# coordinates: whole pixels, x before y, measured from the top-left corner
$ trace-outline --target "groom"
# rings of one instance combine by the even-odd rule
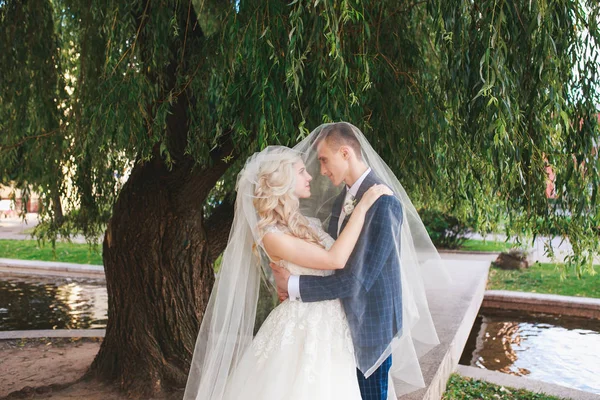
[[[367,371],[380,360],[394,337],[402,329],[402,297],[400,279],[400,235],[403,213],[400,203],[395,196],[381,196],[367,213],[363,229],[355,248],[345,267],[330,276],[291,276],[287,270],[271,263],[277,285],[280,298],[289,297],[291,301],[315,302],[341,298],[349,322],[358,366],[357,373],[362,399],[386,400],[388,390],[388,373],[392,364],[391,356],[387,356],[378,368],[367,377],[361,371]],[[353,209],[369,187],[382,183],[362,159],[360,143],[354,134],[351,125],[343,122],[329,125],[323,128],[315,142],[322,174],[328,177],[335,186],[345,183],[345,188],[335,200],[327,232],[335,239],[344,228]]]

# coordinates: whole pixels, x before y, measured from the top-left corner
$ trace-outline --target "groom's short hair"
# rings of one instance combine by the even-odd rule
[[[362,159],[361,147],[358,139],[354,133],[351,125],[344,122],[330,124],[323,128],[317,137],[314,144],[315,148],[322,142],[325,142],[336,152],[341,146],[346,145],[353,149],[358,159]]]

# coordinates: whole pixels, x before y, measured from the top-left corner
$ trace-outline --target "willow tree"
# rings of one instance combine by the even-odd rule
[[[532,231],[557,219],[557,208],[571,216],[562,226],[573,239],[582,263],[597,246],[597,237],[591,234],[597,221],[598,161],[592,148],[598,142],[597,105],[598,6],[591,0],[387,1],[209,1],[94,0],[86,4],[72,0],[0,1],[0,71],[0,160],[2,180],[33,187],[43,195],[45,223],[39,233],[50,239],[82,231],[91,241],[104,231],[103,252],[109,298],[109,320],[105,339],[89,373],[114,382],[133,396],[146,397],[184,385],[199,324],[214,280],[212,264],[223,249],[230,227],[235,176],[247,156],[269,144],[292,145],[320,122],[348,120],[360,127],[420,204],[436,204],[459,214],[475,216],[479,226],[491,227],[500,213],[510,217],[505,225],[509,232]],[[546,162],[557,171],[558,200],[550,204],[545,196]],[[59,197],[66,206],[64,216],[59,215]],[[131,168],[125,184],[122,174]]]

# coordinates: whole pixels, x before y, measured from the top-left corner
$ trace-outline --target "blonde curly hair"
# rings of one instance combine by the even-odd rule
[[[316,232],[310,227],[308,219],[299,212],[299,199],[295,193],[296,175],[294,165],[302,160],[298,155],[292,154],[291,156],[277,160],[264,162],[260,167],[255,188],[253,203],[258,215],[258,221],[257,228],[262,238],[266,227],[272,225],[279,225],[285,227],[294,236],[323,247]]]

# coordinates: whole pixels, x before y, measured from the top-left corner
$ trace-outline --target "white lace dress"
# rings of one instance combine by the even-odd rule
[[[349,328],[343,308],[339,300],[306,303],[286,300],[271,312],[229,378],[224,398],[230,400],[242,399],[247,400],[321,400],[361,400],[357,379],[353,347]],[[305,268],[283,260],[280,264],[295,275],[328,275],[333,272]],[[335,241],[321,228],[319,220],[309,219],[312,227],[316,229],[324,246],[329,249]],[[283,232],[273,226],[270,231]]]

